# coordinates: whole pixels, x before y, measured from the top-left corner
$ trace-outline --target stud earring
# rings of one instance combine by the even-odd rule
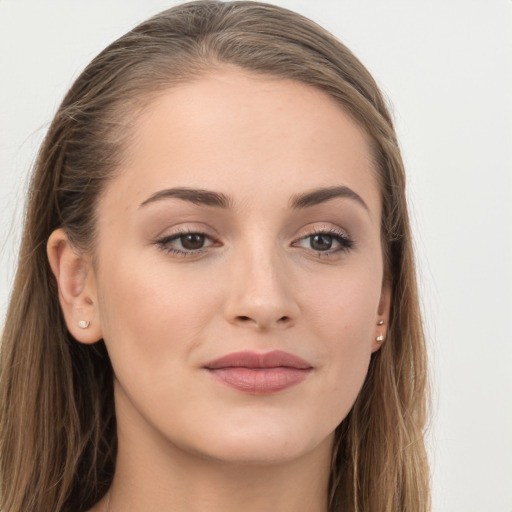
[[[376,337],[376,341],[380,343],[384,341],[384,336],[382,335],[380,335]]]
[[[384,324],[384,320],[380,320],[377,324],[378,326],[382,326]]]
[[[87,329],[90,324],[90,322],[85,320],[81,320],[78,322],[78,326],[83,329]]]

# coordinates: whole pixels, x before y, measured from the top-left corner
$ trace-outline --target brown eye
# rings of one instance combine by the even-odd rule
[[[310,237],[310,244],[311,248],[317,251],[325,251],[331,249],[333,244],[333,236],[326,234],[317,234]]]
[[[162,238],[162,239],[156,241],[156,245],[167,253],[183,256],[196,256],[205,251],[212,246],[217,244],[206,234],[198,232],[184,232]]]
[[[295,247],[299,247],[313,251],[318,255],[328,256],[345,251],[349,251],[353,247],[354,243],[352,239],[346,234],[340,231],[329,230],[324,232],[314,232],[292,243]]]
[[[187,250],[197,250],[203,248],[205,241],[205,235],[197,233],[189,233],[191,234],[182,235],[179,237],[182,247]]]

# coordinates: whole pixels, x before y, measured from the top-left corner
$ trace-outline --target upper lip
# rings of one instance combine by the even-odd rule
[[[279,350],[276,350],[264,353],[259,353],[251,351],[243,351],[230,353],[206,364],[204,368],[211,369],[216,369],[238,367],[257,369],[262,369],[284,367],[299,369],[311,369],[312,365],[305,360],[297,356],[287,352]]]

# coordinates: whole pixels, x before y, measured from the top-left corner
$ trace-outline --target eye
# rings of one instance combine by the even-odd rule
[[[322,251],[330,250],[335,242],[335,238],[331,235],[325,234],[317,234],[308,237],[310,241],[311,248],[315,250]]]
[[[156,244],[163,250],[169,253],[183,256],[194,255],[198,254],[214,244],[213,240],[209,236],[204,233],[198,232],[186,231],[167,236],[157,241]]]
[[[327,255],[343,251],[348,251],[353,247],[354,243],[345,233],[337,230],[319,230],[300,239],[292,245],[312,250],[323,255]]]
[[[177,239],[181,245],[181,247],[187,250],[196,250],[201,249],[205,245],[206,237],[204,234],[196,233],[191,233],[186,235],[182,235]]]

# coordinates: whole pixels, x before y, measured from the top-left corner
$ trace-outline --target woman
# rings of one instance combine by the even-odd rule
[[[134,29],[104,50],[77,79],[58,110],[41,149],[32,182],[17,276],[5,327],[2,350],[0,452],[2,511],[95,511],[162,510],[427,511],[429,506],[428,475],[423,436],[426,388],[425,353],[405,197],[405,175],[391,119],[374,80],[348,49],[312,22],[284,9],[253,2],[222,3],[208,1],[191,3],[163,12]]]

